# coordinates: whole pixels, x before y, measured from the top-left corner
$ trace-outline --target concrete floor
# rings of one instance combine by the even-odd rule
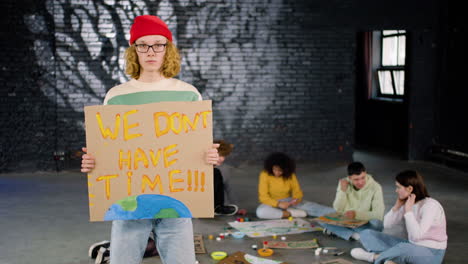
[[[66,264],[77,263],[90,264],[95,262],[87,257],[88,245],[101,240],[110,238],[110,222],[89,223],[88,218],[86,177],[77,170],[57,173],[18,173],[0,174],[0,264]],[[445,209],[447,218],[449,242],[444,263],[467,263],[468,257],[468,200],[464,197],[468,189],[468,173],[427,162],[409,162],[378,154],[357,152],[353,159],[361,161],[366,165],[368,170],[383,186],[386,210],[390,209],[395,200],[394,187],[394,175],[404,169],[410,168],[419,170],[425,178],[430,195],[441,202]],[[305,194],[305,199],[329,205],[333,202],[338,178],[345,175],[346,164],[315,164],[299,163],[298,168],[298,176]],[[210,219],[193,219],[195,232],[205,235],[205,246],[208,252],[220,250],[232,253],[239,251],[254,254],[251,245],[259,241],[250,238],[238,239],[229,239],[219,242],[206,239],[207,235],[221,233],[224,227],[228,226],[227,222],[235,220],[233,216]],[[233,181],[236,189],[241,191],[240,206],[248,210],[249,217],[253,218],[257,202],[257,177],[262,165],[242,165],[233,169],[236,177]],[[359,242],[349,242],[333,237],[325,236],[318,232],[287,236],[289,240],[305,240],[317,237],[321,246],[333,246],[345,249],[347,253],[342,257],[355,263],[363,263],[352,259],[349,255],[349,249],[360,246]],[[313,250],[284,250],[277,250],[272,258],[290,263],[318,263],[318,259],[314,256]],[[197,258],[202,264],[217,263],[206,254],[198,254]],[[161,263],[159,256],[143,260],[144,264]],[[321,261],[328,258],[321,256]]]

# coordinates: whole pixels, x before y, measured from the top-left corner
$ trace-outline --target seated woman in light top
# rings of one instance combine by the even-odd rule
[[[407,234],[407,239],[396,237],[373,230],[366,230],[361,233],[361,242],[365,249],[359,248],[355,248],[351,250],[351,255],[357,259],[375,263],[383,263],[387,264],[392,263],[429,263],[437,264],[442,263],[447,245],[446,220],[443,208],[439,202],[432,198],[430,198],[421,175],[415,171],[409,170],[399,173],[396,177],[396,189],[397,197],[395,205],[384,217],[384,229],[390,228],[398,225],[402,225]]]

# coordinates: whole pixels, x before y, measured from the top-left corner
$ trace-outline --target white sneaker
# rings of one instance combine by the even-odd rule
[[[99,250],[95,260],[95,264],[106,264],[110,262],[110,251],[108,248],[102,247]]]
[[[360,234],[356,232],[352,234],[351,237],[353,239],[357,241],[361,240],[360,239]]]
[[[306,217],[307,215],[307,213],[303,210],[291,208],[288,208],[287,210],[291,215],[293,217]]]
[[[322,233],[326,235],[333,236],[334,235],[331,231],[326,228],[323,228]]]
[[[101,247],[109,248],[110,246],[110,241],[106,240],[102,241],[92,244],[89,249],[88,254],[89,257],[95,259],[97,256],[98,252]]]
[[[350,252],[351,256],[356,259],[366,261],[372,263],[374,262],[374,258],[375,254],[371,252],[368,252],[361,248],[353,248]]]

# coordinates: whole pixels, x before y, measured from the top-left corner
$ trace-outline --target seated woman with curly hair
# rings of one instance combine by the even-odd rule
[[[256,211],[257,217],[265,219],[276,219],[292,217],[320,216],[326,214],[334,212],[333,208],[321,205],[313,202],[303,201],[303,193],[295,173],[296,166],[295,161],[286,154],[277,152],[271,154],[264,160],[264,168],[259,177],[259,182],[258,191],[260,204]]]

